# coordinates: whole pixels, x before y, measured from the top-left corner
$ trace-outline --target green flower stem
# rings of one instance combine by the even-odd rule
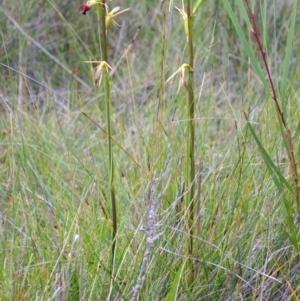
[[[104,79],[105,97],[106,103],[107,125],[108,148],[109,158],[108,162],[109,166],[108,194],[110,199],[112,210],[113,231],[112,238],[112,268],[111,272],[113,271],[113,267],[115,255],[116,247],[117,222],[117,213],[115,192],[114,183],[114,164],[112,146],[112,134],[111,111],[111,103],[110,82],[109,75],[108,71],[103,73]],[[106,4],[104,0],[101,5],[101,10],[102,44],[101,42],[102,48],[102,56],[104,61],[108,63],[107,44],[107,37],[106,18],[105,20],[106,14]]]
[[[195,157],[194,153],[195,147],[195,125],[194,116],[195,112],[194,103],[194,72],[193,74],[194,66],[193,32],[193,26],[192,5],[191,0],[187,0],[186,4],[187,8],[188,26],[188,39],[189,61],[190,69],[189,67],[188,88],[188,112],[189,116],[188,127],[187,153],[188,151],[187,162],[187,178],[189,179],[187,187],[191,187],[187,199],[187,205],[189,208],[189,238],[188,253],[190,258],[194,257],[193,256],[194,218],[195,180]],[[190,273],[189,278],[189,286],[192,287],[194,280],[194,273],[193,262],[191,258],[188,264]]]
[[[161,51],[161,55],[160,60],[161,58],[160,69],[160,86],[159,91],[158,104],[156,116],[155,131],[156,135],[155,139],[156,141],[155,146],[156,144],[155,151],[155,157],[159,157],[161,153],[161,143],[163,140],[161,135],[163,126],[162,123],[164,106],[165,88],[166,81],[165,77],[166,43],[166,28],[167,20],[168,7],[165,3],[165,6],[163,14],[162,38]]]

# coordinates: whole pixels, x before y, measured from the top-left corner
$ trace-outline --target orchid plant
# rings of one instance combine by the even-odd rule
[[[116,248],[117,222],[117,209],[115,189],[114,170],[114,160],[112,148],[112,129],[111,106],[111,96],[110,92],[111,88],[111,83],[109,74],[109,70],[111,67],[108,63],[107,31],[109,24],[118,25],[114,19],[117,16],[129,10],[130,8],[120,11],[120,7],[116,7],[110,11],[104,0],[90,0],[80,6],[78,12],[83,15],[84,15],[95,6],[99,8],[101,13],[100,18],[102,30],[101,36],[102,40],[101,47],[102,59],[98,61],[85,61],[88,63],[94,63],[98,64],[94,72],[94,84],[100,87],[102,84],[102,80],[104,81],[103,85],[105,92],[106,105],[107,125],[108,153],[108,172],[109,170],[108,179],[108,188],[107,188],[112,210],[112,250],[111,273],[113,273],[114,267]]]

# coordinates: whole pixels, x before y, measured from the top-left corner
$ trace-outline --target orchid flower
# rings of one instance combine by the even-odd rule
[[[84,4],[81,5],[78,11],[81,14],[85,15],[87,11],[88,11],[94,6],[98,4],[100,4],[102,3],[98,0],[92,0],[88,1]]]
[[[95,85],[99,84],[98,85],[100,86],[102,78],[103,73],[109,74],[108,73],[110,68],[111,69],[113,68],[105,61],[86,61],[86,63],[96,63],[99,65],[95,68],[94,81]]]
[[[177,7],[174,8],[182,15],[182,16],[184,23],[184,27],[187,38],[188,40],[189,34],[188,18],[188,16],[184,9],[184,5],[182,1],[182,6],[183,8],[181,9]]]
[[[107,29],[111,22],[114,25],[119,25],[113,18],[121,14],[126,11],[130,10],[130,8],[125,9],[119,12],[118,12],[120,9],[120,7],[117,7],[113,8],[109,13],[107,6],[106,7],[106,14],[105,23],[106,29]]]
[[[185,80],[184,81],[185,73],[185,69],[187,69],[192,72],[193,72],[193,69],[189,65],[185,63],[186,64],[182,64],[178,70],[174,73],[167,79],[166,83],[170,81],[176,74],[179,74],[180,77],[179,84],[177,92],[177,94],[182,86],[186,87]]]

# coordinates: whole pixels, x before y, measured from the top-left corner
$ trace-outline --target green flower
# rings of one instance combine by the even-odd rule
[[[120,25],[114,21],[113,18],[117,16],[118,15],[119,15],[124,12],[130,10],[130,8],[125,9],[119,12],[118,12],[120,9],[120,7],[117,7],[113,8],[109,13],[107,6],[106,7],[106,15],[105,22],[106,30],[110,24],[111,23],[113,23],[113,25]]]
[[[110,65],[105,61],[86,61],[86,63],[95,63],[100,64],[95,68],[94,81],[95,85],[99,84],[98,85],[100,86],[102,78],[103,73],[109,74],[108,73],[110,68],[111,69],[112,69]]]
[[[188,16],[184,9],[184,6],[182,2],[183,8],[181,9],[177,7],[174,8],[182,15],[182,16],[184,23],[184,28],[186,35],[188,41],[189,33],[188,18]]]
[[[182,86],[183,86],[187,88],[187,86],[184,79],[185,75],[185,69],[187,69],[191,72],[193,72],[193,70],[189,65],[185,63],[186,64],[182,64],[178,70],[174,73],[167,79],[166,83],[170,81],[176,74],[179,74],[180,77],[179,84],[177,92],[177,94]]]

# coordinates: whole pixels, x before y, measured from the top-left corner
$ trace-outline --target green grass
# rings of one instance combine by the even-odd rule
[[[109,10],[118,5],[132,8],[114,19],[122,26],[108,28],[108,63],[114,68],[110,77],[111,95],[112,150],[114,161],[114,178],[118,224],[116,238],[115,261],[111,263],[113,221],[110,197],[108,192],[110,177],[105,90],[93,86],[93,69],[84,61],[101,60],[101,25],[93,8],[86,16],[78,15],[79,3],[64,1],[4,1],[0,6],[0,258],[0,300],[132,300],[133,290],[137,283],[144,258],[148,260],[138,300],[296,300],[300,299],[299,262],[299,227],[293,168],[290,163],[290,147],[276,110],[263,63],[243,1],[205,1],[193,19],[195,134],[195,186],[193,231],[188,231],[191,221],[188,201],[191,185],[186,179],[189,112],[187,90],[182,86],[177,94],[179,75],[165,82],[182,64],[189,63],[188,46],[181,16],[173,7],[183,7],[180,1],[174,2],[168,11],[169,1],[162,9],[159,2],[109,2]],[[258,1],[254,8],[257,25],[280,105],[291,133],[295,158],[299,163],[300,101],[298,54],[300,37],[296,15],[299,10],[296,1]],[[149,222],[154,232],[154,244],[149,243]],[[161,101],[161,114],[157,123],[157,112],[159,96]],[[188,255],[187,244],[193,240],[193,253]],[[152,209],[155,213],[154,222],[148,219]],[[150,249],[149,258],[144,255]]]

